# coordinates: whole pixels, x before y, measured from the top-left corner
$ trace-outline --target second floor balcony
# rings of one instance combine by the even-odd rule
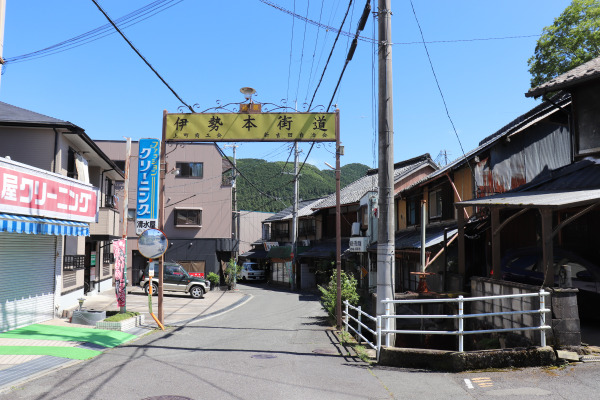
[[[98,223],[90,223],[90,235],[113,236],[120,236],[120,213],[116,210],[112,208],[104,207],[99,208]]]

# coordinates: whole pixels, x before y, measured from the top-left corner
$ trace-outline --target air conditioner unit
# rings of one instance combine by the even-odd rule
[[[310,246],[310,240],[302,240],[301,243],[302,246]]]
[[[351,235],[354,236],[360,236],[360,223],[358,222],[354,222],[353,224],[352,222]]]

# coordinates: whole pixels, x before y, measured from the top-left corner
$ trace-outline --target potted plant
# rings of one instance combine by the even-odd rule
[[[206,279],[210,282],[210,290],[213,290],[215,286],[217,286],[219,283],[220,279],[219,275],[214,272],[209,272],[207,275]]]

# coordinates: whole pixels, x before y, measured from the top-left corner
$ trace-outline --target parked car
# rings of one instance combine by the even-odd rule
[[[202,278],[190,275],[180,264],[171,262],[164,262],[163,291],[168,291],[188,293],[194,298],[202,298],[206,292],[210,287],[210,282]],[[149,267],[153,268],[154,274],[152,281],[152,290],[153,294],[157,294],[159,281],[158,276],[158,262],[153,262],[147,265],[140,281],[140,285],[148,295],[150,286],[149,281]]]
[[[575,288],[579,289],[578,298],[578,304],[580,311],[580,315],[588,316],[592,308],[600,303],[600,266],[593,263],[569,251],[555,247],[553,251],[555,279],[554,280],[554,287]],[[538,248],[526,248],[508,251],[502,259],[502,279],[541,287],[544,279],[544,272],[542,266],[542,251]]]
[[[242,269],[240,275],[240,280],[244,281],[245,280],[265,280],[265,271],[263,267],[258,264],[254,262],[244,262],[242,265]]]

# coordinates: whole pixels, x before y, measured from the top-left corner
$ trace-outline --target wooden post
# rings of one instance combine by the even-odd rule
[[[554,285],[554,272],[553,249],[552,220],[552,210],[546,209],[540,209],[542,230],[542,247],[543,251],[542,260],[542,266],[544,273],[544,286],[552,288]]]
[[[501,241],[500,239],[501,231],[496,231],[496,230],[500,224],[499,208],[491,208],[491,221],[492,243],[492,274],[493,279],[498,279],[498,280],[502,278],[501,267],[501,248],[500,250]]]

